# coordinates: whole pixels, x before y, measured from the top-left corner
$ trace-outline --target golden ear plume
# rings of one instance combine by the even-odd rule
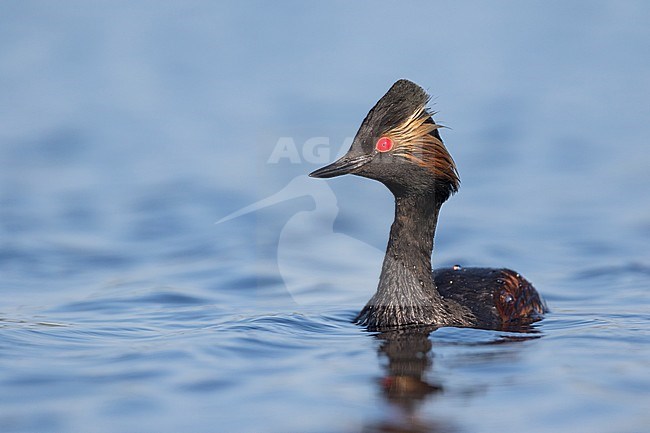
[[[426,109],[426,105],[422,105],[410,116],[404,122],[388,131],[384,134],[391,138],[395,144],[394,155],[403,157],[418,165],[431,171],[436,179],[448,183],[451,192],[457,192],[460,181],[455,163],[442,141],[432,133],[443,126],[434,123],[431,118],[431,113]]]

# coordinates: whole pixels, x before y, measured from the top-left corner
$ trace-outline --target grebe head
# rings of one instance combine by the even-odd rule
[[[442,127],[433,121],[432,114],[426,106],[430,98],[421,87],[410,81],[403,79],[396,82],[369,112],[360,127],[349,150],[343,157],[331,164],[311,173],[310,177],[327,178],[348,174],[353,174],[377,180],[383,183],[397,196],[413,193],[424,194],[435,194],[437,201],[441,203],[458,190],[460,182],[454,161],[442,142],[438,130]]]

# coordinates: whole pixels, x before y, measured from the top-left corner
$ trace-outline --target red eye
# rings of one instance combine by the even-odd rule
[[[386,152],[391,150],[393,146],[393,142],[390,138],[386,137],[380,137],[376,143],[376,150],[380,152]]]

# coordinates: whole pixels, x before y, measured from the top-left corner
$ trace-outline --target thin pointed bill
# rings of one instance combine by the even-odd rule
[[[367,163],[372,159],[372,155],[363,154],[358,156],[352,157],[346,155],[331,164],[314,171],[308,175],[311,177],[318,178],[330,178],[347,174],[353,173]]]

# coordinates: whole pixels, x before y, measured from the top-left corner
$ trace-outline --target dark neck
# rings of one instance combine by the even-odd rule
[[[438,215],[441,204],[436,201],[434,194],[406,194],[395,196],[395,219],[392,226],[377,293],[399,295],[409,298],[419,298],[423,296],[436,298],[440,297],[433,283],[432,274],[431,258]]]
[[[451,299],[441,297],[433,281],[431,258],[439,210],[447,195],[436,195],[433,191],[426,193],[400,190],[387,185],[395,195],[395,219],[392,225],[379,283],[377,291],[356,318],[356,322],[366,326],[371,330],[384,330],[397,327],[418,326],[469,326],[475,323],[475,318],[470,310]]]
[[[400,194],[394,192],[396,204],[395,219],[391,228],[388,244],[377,291],[357,317],[356,321],[372,330],[382,330],[395,327],[428,325],[441,326],[466,326],[472,323],[469,311],[453,301],[442,298],[434,284],[432,273],[431,256],[438,215],[442,200],[436,200],[435,194]]]

